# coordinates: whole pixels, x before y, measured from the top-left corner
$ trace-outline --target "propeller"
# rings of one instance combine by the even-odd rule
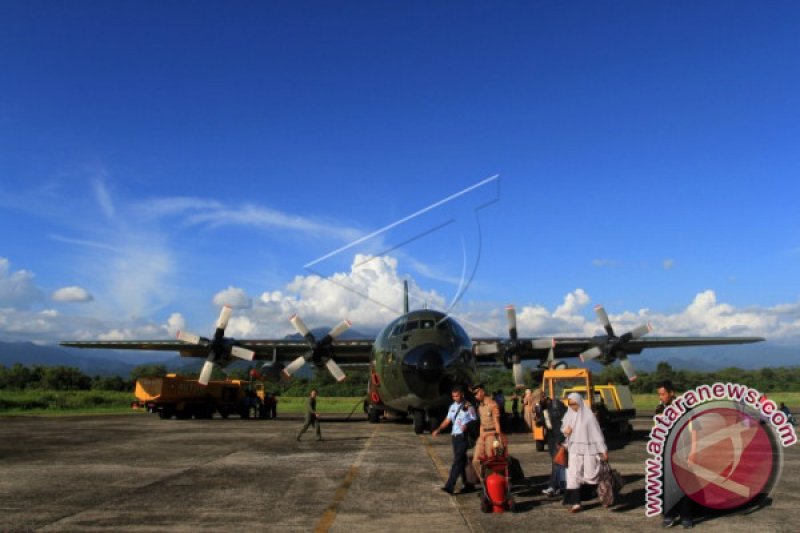
[[[212,339],[208,339],[189,332],[179,331],[177,335],[178,339],[186,343],[204,346],[208,348],[208,355],[201,370],[198,381],[202,385],[207,385],[210,380],[215,365],[222,369],[232,361],[232,357],[252,361],[255,356],[255,352],[237,345],[233,339],[224,337],[224,332],[228,324],[232,311],[231,306],[225,305],[222,309],[216,324],[216,328]]]
[[[343,320],[318,342],[313,334],[299,316],[295,314],[289,319],[296,331],[302,335],[309,346],[310,350],[290,363],[283,369],[283,373],[289,378],[301,369],[309,361],[318,368],[325,367],[337,381],[342,382],[346,376],[333,358],[332,343],[336,338],[350,328],[352,324],[347,320]]]
[[[508,340],[499,345],[494,343],[479,345],[475,347],[476,354],[493,354],[502,353],[502,361],[507,368],[511,368],[516,388],[525,388],[524,378],[525,372],[522,363],[521,355],[522,347],[518,337],[516,311],[514,305],[509,305],[505,308],[509,334]],[[531,344],[534,349],[551,349],[550,356],[552,356],[552,349],[554,345],[554,339],[531,339]]]
[[[608,315],[602,305],[597,305],[594,309],[606,332],[606,336],[600,340],[599,344],[581,353],[580,357],[582,361],[592,360],[600,357],[605,364],[618,360],[630,382],[637,380],[637,376],[632,363],[628,358],[628,353],[625,346],[629,341],[638,339],[652,331],[652,326],[648,323],[637,327],[617,338],[610,321]]]

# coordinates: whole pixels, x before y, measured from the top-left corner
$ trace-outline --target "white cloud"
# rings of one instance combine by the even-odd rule
[[[185,329],[185,319],[181,313],[172,313],[167,321],[167,330],[171,336],[175,336],[180,331]]]
[[[239,205],[226,205],[220,202],[191,197],[165,197],[150,199],[134,207],[137,212],[153,218],[179,215],[183,215],[186,225],[202,225],[210,227],[217,227],[234,225],[274,230],[284,230],[292,232],[300,232],[317,237],[332,238],[343,241],[349,241],[359,237],[364,233],[354,228],[343,226],[332,220],[312,219],[266,207],[249,204]]]
[[[228,288],[217,293],[213,298],[213,302],[216,306],[221,307],[225,305],[228,305],[234,308],[250,308],[252,305],[252,300],[243,289],[230,286]]]
[[[344,318],[351,319],[354,329],[370,334],[376,332],[401,313],[404,277],[399,272],[397,259],[385,256],[373,257],[356,255],[348,271],[336,273],[328,280],[316,275],[299,275],[280,289],[263,292],[258,298],[250,298],[243,289],[231,286],[213,296],[217,305],[229,304],[238,307],[229,323],[227,334],[236,337],[280,337],[294,332],[287,318],[297,312],[310,327],[332,326]],[[7,340],[28,340],[37,342],[61,340],[169,338],[186,325],[183,314],[173,313],[162,323],[116,315],[91,318],[61,314],[51,309],[32,311],[22,306],[33,303],[38,290],[32,283],[33,275],[25,271],[12,272],[6,259],[0,260],[0,338]],[[719,300],[712,289],[696,294],[681,311],[674,313],[662,313],[646,308],[631,310],[607,308],[612,324],[618,335],[650,321],[655,329],[652,336],[764,336],[769,340],[800,341],[800,302],[764,307],[739,308]],[[518,329],[521,336],[590,336],[603,331],[593,311],[588,306],[592,299],[584,289],[577,288],[564,296],[563,302],[553,309],[534,303],[517,307]],[[474,335],[507,335],[507,326],[502,304],[478,304],[465,302],[453,314]],[[432,309],[442,309],[446,300],[435,291],[422,289],[413,279],[409,279],[412,307],[420,307],[426,301]],[[212,329],[216,311],[207,326]],[[192,325],[193,330],[202,329],[202,325]]]
[[[663,262],[663,267],[665,270],[669,270],[673,268],[675,264],[674,260],[670,259],[665,259]]]
[[[41,290],[36,287],[33,281],[34,274],[25,270],[11,271],[9,260],[0,256],[0,307],[8,307],[16,309],[27,309],[44,298]]]
[[[564,303],[555,310],[553,316],[558,317],[568,317],[577,313],[591,300],[583,289],[577,288],[574,292],[567,294],[564,299]]]
[[[94,182],[92,183],[96,199],[101,209],[107,218],[110,220],[114,218],[115,211],[114,204],[106,186],[104,178],[105,171],[102,176],[92,181]]]
[[[84,288],[77,286],[70,286],[56,290],[52,295],[52,300],[62,302],[88,302],[94,299],[92,295]]]
[[[354,329],[364,332],[375,332],[402,313],[404,279],[398,272],[396,259],[387,256],[375,257],[356,255],[348,272],[335,273],[328,280],[316,275],[297,276],[281,290],[265,292],[253,302],[252,308],[234,312],[225,334],[268,336],[281,336],[295,332],[287,319],[297,312],[311,328],[324,326],[331,327],[345,318],[352,321]],[[445,303],[444,298],[434,291],[421,289],[413,280],[408,279],[411,307],[421,307],[425,303],[434,308],[441,308]]]

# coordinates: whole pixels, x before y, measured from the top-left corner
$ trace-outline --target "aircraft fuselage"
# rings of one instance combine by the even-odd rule
[[[453,318],[435,310],[414,310],[392,321],[377,336],[371,355],[370,403],[401,413],[409,413],[415,410],[429,411],[440,410],[450,402],[450,392],[454,384],[470,385],[477,382],[478,371],[471,340],[464,330]]]

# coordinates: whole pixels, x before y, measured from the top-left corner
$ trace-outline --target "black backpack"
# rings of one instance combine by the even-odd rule
[[[476,419],[468,422],[464,428],[464,433],[466,436],[468,448],[473,448],[478,440],[480,433],[480,421]]]

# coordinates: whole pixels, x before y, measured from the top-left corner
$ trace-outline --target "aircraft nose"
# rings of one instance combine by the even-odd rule
[[[429,391],[428,389],[438,390],[438,386],[430,387],[433,385],[437,385],[443,376],[445,368],[443,355],[440,347],[432,344],[419,346],[413,349],[406,354],[403,360],[403,373],[407,383],[413,392],[424,397]]]
[[[405,371],[415,373],[421,380],[427,383],[435,383],[441,378],[444,370],[444,359],[438,348],[433,345],[424,345],[411,350],[405,357],[403,363]]]

